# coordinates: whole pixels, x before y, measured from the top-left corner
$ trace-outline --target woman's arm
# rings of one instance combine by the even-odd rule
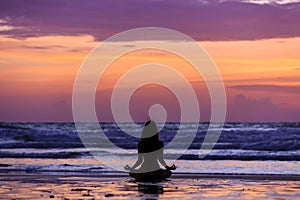
[[[161,149],[161,152],[158,157],[159,162],[168,170],[175,170],[177,168],[174,164],[170,167],[167,165],[163,158],[163,152]]]
[[[132,169],[134,169],[140,165],[142,164],[143,160],[143,155],[142,157],[139,153],[138,158],[138,160],[136,162],[132,167]]]
[[[158,157],[158,161],[165,167],[167,166],[166,162],[164,161],[163,154],[163,150],[160,150],[159,153]]]

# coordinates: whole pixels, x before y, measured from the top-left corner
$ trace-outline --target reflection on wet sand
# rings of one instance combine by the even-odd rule
[[[138,191],[144,194],[163,194],[164,191],[163,186],[152,184],[142,183],[144,184],[139,183],[138,186]]]
[[[235,198],[244,199],[272,199],[276,198],[287,199],[300,199],[300,181],[272,180],[236,179],[209,178],[204,179],[190,178],[173,178],[168,181],[154,183],[150,182],[136,182],[132,179],[128,177],[107,177],[99,175],[70,175],[66,176],[60,175],[8,175],[2,174],[0,177],[0,197],[3,199],[39,199],[43,198],[60,199],[103,199],[107,198],[118,199],[182,199],[205,198],[212,199]]]

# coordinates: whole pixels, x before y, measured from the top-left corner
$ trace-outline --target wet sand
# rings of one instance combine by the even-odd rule
[[[4,173],[0,175],[0,199],[62,199],[66,200],[70,199],[204,199],[285,199],[300,199],[300,175],[246,175],[224,174],[174,174],[171,178],[166,181],[157,183],[146,183],[136,182],[127,175],[123,173],[113,174],[76,174],[72,175],[58,174],[10,174]]]

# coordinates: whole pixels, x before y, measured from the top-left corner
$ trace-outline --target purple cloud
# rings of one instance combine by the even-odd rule
[[[72,96],[66,96],[50,95],[44,96],[36,95],[32,96],[31,94],[26,96],[18,96],[12,97],[4,96],[0,96],[0,121],[20,121],[24,122],[37,121],[42,121],[47,122],[49,121],[56,122],[72,121],[72,105],[70,101]]]
[[[300,114],[300,110],[295,109],[291,110],[286,108],[284,108],[280,105],[274,104],[270,98],[255,99],[249,98],[241,94],[240,94],[235,97],[235,101],[228,107],[227,111],[227,117],[226,121],[247,122],[269,122],[292,121],[296,122],[299,121]]]
[[[243,85],[231,86],[231,88],[241,90],[261,91],[269,91],[274,92],[287,93],[291,93],[300,94],[300,86],[290,86],[272,85],[266,85],[254,84],[252,85]]]
[[[6,21],[1,25],[7,25],[20,28],[0,32],[0,34],[9,35],[13,37],[24,37],[44,35],[69,35],[92,34],[97,40],[102,40],[121,31],[133,28],[147,26],[163,27],[177,30],[189,35],[197,40],[250,40],[267,38],[286,37],[295,37],[300,36],[300,3],[294,3],[279,5],[249,3],[241,1],[224,2],[220,1],[199,1],[195,0],[185,1],[174,0],[170,1],[162,0],[130,0],[126,1],[120,0],[106,0],[100,1],[92,0],[88,1],[78,0],[10,0],[10,1],[0,1],[0,19]]]

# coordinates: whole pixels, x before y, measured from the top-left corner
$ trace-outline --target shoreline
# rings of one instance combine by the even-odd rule
[[[216,173],[212,174],[204,173],[173,173],[170,179],[235,179],[254,180],[258,180],[291,181],[300,181],[300,174],[230,174]],[[65,178],[71,177],[94,178],[131,178],[127,173],[122,172],[92,173],[76,173],[54,172],[26,173],[27,172],[21,173],[14,173],[10,172],[6,173],[0,172],[0,178],[8,177],[15,177],[13,178],[22,177],[37,177],[46,176],[54,178],[64,177]]]

